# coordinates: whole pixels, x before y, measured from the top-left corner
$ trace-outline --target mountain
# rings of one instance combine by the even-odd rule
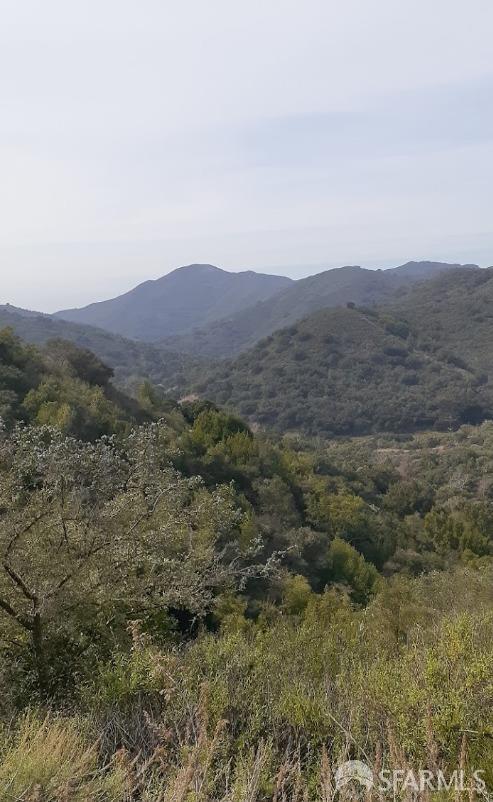
[[[187,332],[196,327],[205,325],[217,319],[237,314],[244,308],[263,301],[291,284],[293,280],[283,277],[250,272],[231,273],[211,265],[196,264],[179,268],[156,280],[146,281],[128,292],[111,300],[95,303],[80,309],[69,309],[56,313],[57,317],[68,321],[93,325],[135,339],[147,341],[156,341],[171,335]]]
[[[68,322],[51,316],[17,308],[7,304],[0,307],[0,328],[9,327],[21,338],[36,345],[43,345],[52,339],[64,339],[93,352],[114,371],[114,380],[117,385],[132,390],[146,379],[169,390],[183,382],[190,371],[199,364],[198,360],[192,357],[156,347],[148,343],[137,342],[109,332],[90,326]]]
[[[355,266],[332,269],[292,283],[285,289],[268,299],[248,308],[185,334],[164,340],[162,344],[177,351],[214,358],[231,357],[252,346],[260,339],[279,329],[292,324],[317,310],[352,302],[358,305],[369,305],[382,302],[392,297],[397,291],[410,284],[459,268],[475,268],[475,265],[462,265],[434,262],[409,262],[398,267],[385,270],[370,270]]]
[[[320,311],[291,326],[276,332],[231,362],[223,362],[198,383],[196,389],[200,395],[239,412],[253,423],[280,431],[300,431],[312,436],[357,435],[377,431],[410,432],[422,429],[453,429],[464,423],[477,423],[493,414],[493,394],[485,379],[463,360],[454,358],[450,353],[428,351],[410,331],[408,323],[384,309],[339,308]],[[493,328],[490,320],[490,340]]]

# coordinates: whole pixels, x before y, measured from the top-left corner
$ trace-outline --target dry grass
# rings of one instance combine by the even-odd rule
[[[77,721],[48,716],[43,721],[29,714],[22,719],[15,733],[9,740],[0,760],[0,802],[90,802],[120,802],[124,797],[125,786],[123,773],[117,770],[102,771],[98,765],[97,746],[87,746]]]
[[[304,766],[299,747],[290,747],[280,765],[279,755],[270,740],[260,741],[257,747],[237,756],[234,761],[227,757],[227,723],[223,721],[210,728],[203,702],[192,712],[186,738],[180,741],[178,751],[166,731],[156,732],[157,747],[147,757],[140,751],[133,754],[122,747],[103,768],[99,744],[89,745],[82,733],[85,729],[83,720],[51,716],[41,719],[31,715],[24,717],[0,754],[0,802],[310,802],[334,802],[335,796],[331,764],[333,759],[324,747],[311,775]],[[392,730],[388,729],[384,744],[378,743],[373,768],[376,774],[381,768],[384,751],[390,766],[407,767],[406,757]],[[427,746],[429,767],[439,767],[438,748],[430,720]],[[464,769],[467,763],[468,743],[464,734],[460,742],[459,767]],[[464,795],[455,795],[455,802],[462,802]],[[427,802],[427,795],[420,795],[418,799]]]

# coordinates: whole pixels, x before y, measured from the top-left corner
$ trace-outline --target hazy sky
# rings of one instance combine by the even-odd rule
[[[343,263],[389,266],[415,257],[493,264],[493,0],[169,0],[0,0],[0,301],[48,311],[114,295],[147,278],[156,277],[181,264],[199,261],[234,269],[258,268],[298,276]]]

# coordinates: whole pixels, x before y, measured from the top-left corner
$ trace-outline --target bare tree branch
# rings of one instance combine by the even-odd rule
[[[4,562],[3,567],[6,572],[12,580],[20,589],[26,598],[35,603],[38,601],[38,597],[34,592],[29,589],[23,580],[17,572],[10,566]]]
[[[15,611],[9,603],[4,600],[0,598],[0,609],[2,610],[26,629],[30,631],[32,630],[32,623],[27,618],[20,614]]]

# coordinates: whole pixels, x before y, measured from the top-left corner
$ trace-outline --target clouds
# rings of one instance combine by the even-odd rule
[[[0,251],[4,300],[47,308],[79,304],[192,260],[211,261],[235,268],[290,264],[387,261],[419,255],[457,259],[464,250],[480,248],[480,261],[493,261],[493,236],[489,236],[489,192],[493,167],[493,66],[490,50],[493,10],[490,0],[385,1],[280,0],[240,2],[186,0],[182,3],[124,0],[70,4],[56,0],[3,1],[0,35]],[[30,295],[22,286],[35,284],[39,276],[39,288]]]

